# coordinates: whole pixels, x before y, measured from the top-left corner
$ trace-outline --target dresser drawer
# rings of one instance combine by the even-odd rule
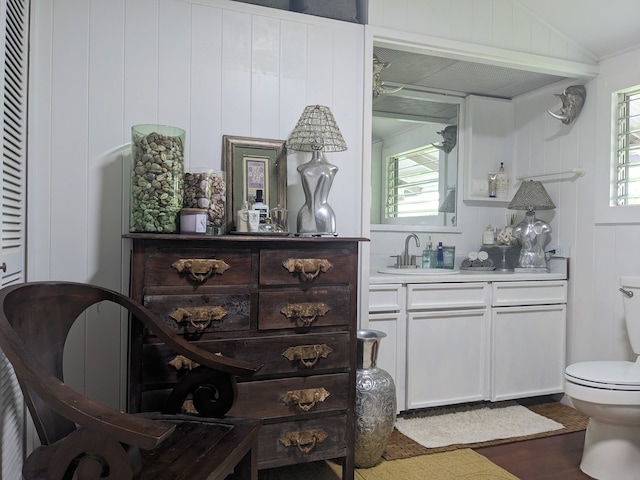
[[[407,285],[407,310],[427,309],[462,308],[484,308],[489,304],[490,292],[489,284],[485,283],[441,283],[439,284],[411,284]]]
[[[238,394],[237,399],[229,413],[232,416],[260,418],[266,421],[296,418],[314,413],[327,412],[340,412],[346,410],[348,403],[348,373],[342,374],[332,374],[271,380],[243,382],[238,384]]]
[[[265,376],[280,375],[313,375],[330,371],[346,371],[350,366],[349,337],[348,331],[335,333],[246,338],[193,342],[200,347],[213,353],[219,353],[228,357],[260,364],[263,366],[252,379],[258,379]],[[177,356],[175,352],[162,343],[148,343],[143,346],[143,369],[145,373],[143,380],[144,385],[173,384],[177,382],[180,372],[169,363]]]
[[[147,255],[144,281],[147,288],[151,288],[159,286],[199,286],[240,285],[249,284],[251,279],[251,251],[239,249],[232,250],[221,248],[215,249],[193,248],[185,248],[178,251],[170,248],[157,248],[149,251]]]
[[[264,249],[260,251],[260,262],[259,283],[265,285],[348,284],[352,274],[352,265],[353,257],[351,252],[347,249],[338,248],[334,250],[322,249],[310,249],[274,250]]]
[[[346,415],[270,424],[263,424],[259,436],[259,446],[258,461],[260,469],[270,468],[288,464],[300,463],[342,457],[346,456],[346,432],[347,420]]]
[[[567,282],[564,280],[550,281],[497,282],[493,283],[492,306],[502,306],[535,305],[567,303]]]
[[[144,305],[158,315],[167,326],[176,333],[185,334],[238,331],[248,330],[250,326],[250,294],[193,294],[191,295],[149,295],[144,298]]]
[[[296,290],[277,290],[266,292],[261,292],[259,295],[258,330],[264,330],[295,328],[311,328],[342,325],[348,325],[350,321],[350,312],[351,290],[346,287],[335,287],[331,288],[314,288],[306,291]]]

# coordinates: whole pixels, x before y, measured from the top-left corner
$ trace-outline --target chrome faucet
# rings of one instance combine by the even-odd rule
[[[411,238],[415,239],[416,246],[420,248],[420,244],[418,236],[413,233],[407,236],[405,240],[405,248],[403,256],[399,266],[402,267],[416,267],[415,260],[415,256],[411,257],[409,253],[409,242]]]

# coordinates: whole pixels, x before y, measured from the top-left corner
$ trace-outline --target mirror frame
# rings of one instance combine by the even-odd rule
[[[287,153],[285,140],[280,140],[246,137],[242,137],[223,135],[223,159],[222,163],[226,178],[227,187],[225,212],[227,220],[225,234],[235,230],[235,213],[242,208],[247,180],[246,175],[246,162],[255,160],[265,165],[267,191],[265,193],[265,201],[271,209],[278,205],[282,208],[287,209]]]
[[[457,140],[457,167],[456,190],[456,226],[408,224],[407,225],[389,224],[370,224],[370,232],[439,232],[458,233],[462,231],[462,195],[461,197],[463,182],[463,161],[465,148],[464,133],[465,104],[464,97],[457,95],[444,95],[436,92],[432,92],[415,86],[406,85],[407,90],[411,90],[413,95],[422,97],[426,100],[438,102],[456,104],[458,105]],[[385,82],[385,86],[392,87],[400,85],[387,82]],[[370,109],[372,121],[374,114],[372,100]],[[371,197],[373,200],[374,195],[373,186],[371,186]],[[371,128],[370,126],[369,142],[371,145]],[[371,157],[372,148],[369,144],[369,153]],[[370,170],[372,166],[370,162],[369,166]]]

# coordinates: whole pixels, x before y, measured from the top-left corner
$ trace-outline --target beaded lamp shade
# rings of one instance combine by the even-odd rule
[[[545,210],[550,210],[556,208],[543,185],[542,182],[530,180],[522,183],[507,208],[514,210],[534,211]]]
[[[329,107],[318,105],[310,105],[305,108],[290,136],[287,142],[287,149],[295,151],[307,151],[322,150],[326,152],[335,152],[347,150],[347,146],[333,115]]]

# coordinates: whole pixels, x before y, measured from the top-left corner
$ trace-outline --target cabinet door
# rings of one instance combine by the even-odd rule
[[[404,409],[405,401],[405,357],[406,349],[405,345],[406,333],[405,313],[385,313],[369,314],[369,319],[368,328],[384,332],[387,336],[380,342],[379,347],[377,361],[377,366],[386,371],[392,376],[396,389],[397,408],[399,412]]]
[[[566,304],[520,307],[508,307],[492,308],[492,387],[491,400],[495,401],[557,393],[562,392],[565,366],[565,330]]]
[[[483,400],[488,396],[488,384],[486,375],[489,315],[487,309],[461,309],[445,311],[413,312],[408,314],[407,348],[407,408],[411,409]]]

